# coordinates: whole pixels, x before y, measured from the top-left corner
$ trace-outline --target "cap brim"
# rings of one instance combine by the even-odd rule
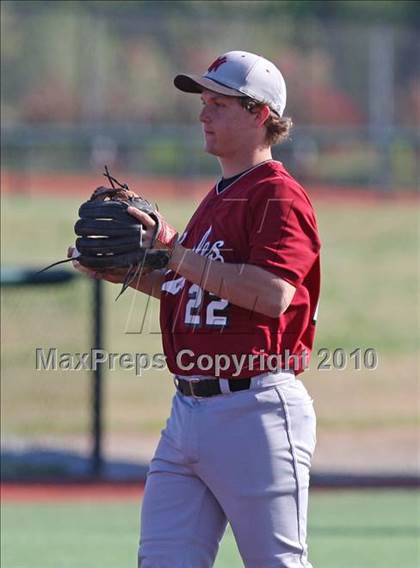
[[[180,74],[175,77],[174,84],[180,91],[191,93],[201,93],[203,89],[205,89],[228,96],[245,96],[243,93],[225,86],[211,79],[203,77],[199,75],[188,75]]]

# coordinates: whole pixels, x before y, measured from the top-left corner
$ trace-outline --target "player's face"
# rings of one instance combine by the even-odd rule
[[[202,125],[205,142],[205,150],[209,153],[222,158],[231,158],[242,154],[249,151],[249,146],[254,142],[257,130],[255,117],[241,106],[238,98],[221,95],[210,91],[203,90],[201,95],[202,107],[200,118]]]

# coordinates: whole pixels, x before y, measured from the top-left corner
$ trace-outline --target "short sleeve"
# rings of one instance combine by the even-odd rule
[[[319,253],[320,243],[314,211],[308,197],[299,186],[291,188],[281,182],[268,184],[258,189],[251,200],[248,215],[248,225],[250,244],[250,254],[248,262],[270,271],[296,287],[300,285],[312,267]]]

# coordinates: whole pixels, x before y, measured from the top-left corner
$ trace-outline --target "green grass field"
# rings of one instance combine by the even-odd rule
[[[136,566],[136,550],[138,538],[138,506],[132,503],[74,503],[57,504],[4,504],[2,511],[2,568],[90,568],[97,566],[103,568]],[[315,568],[415,568],[419,565],[420,513],[419,493],[398,491],[354,491],[332,492],[313,492],[310,512],[309,535],[310,558]],[[238,554],[231,530],[227,529],[214,567],[219,568],[239,568],[243,565]]]
[[[419,386],[416,375],[418,261],[419,209],[415,204],[384,202],[366,206],[341,202],[329,204],[324,201],[316,205],[323,244],[323,283],[316,346],[311,368],[303,377],[315,401],[318,415],[318,436],[322,443],[326,435],[351,437],[354,431],[361,441],[368,435],[381,443],[366,449],[368,459],[374,460],[377,450],[393,459],[396,448],[407,453],[395,457],[397,469],[403,468],[416,434]],[[62,352],[85,352],[91,346],[91,319],[92,283],[82,277],[70,287],[9,288],[2,291],[2,437],[6,441],[44,442],[48,440],[69,447],[74,443],[78,449],[88,448],[90,382],[86,372],[35,372],[35,348],[55,346]],[[41,198],[8,197],[2,200],[2,265],[44,266],[65,256],[66,246],[73,241],[73,223],[80,198]],[[173,389],[168,372],[150,371],[137,378],[133,372],[119,370],[107,373],[104,398],[107,439],[113,439],[119,450],[157,436],[164,423]],[[114,352],[156,353],[161,351],[157,300],[147,304],[143,296],[130,290],[115,303],[118,288],[107,283],[105,312],[106,348]],[[356,347],[377,349],[380,364],[375,371],[355,370],[351,364],[345,370],[318,371],[316,351],[322,347],[332,350],[341,346],[348,354]],[[195,205],[189,201],[159,202],[161,211],[179,228],[183,228]],[[338,456],[335,445],[343,443],[335,440],[327,450],[332,456]]]

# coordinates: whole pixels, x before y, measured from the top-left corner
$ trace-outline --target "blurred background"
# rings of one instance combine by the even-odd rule
[[[121,170],[143,175],[192,176],[214,175],[218,171],[216,161],[202,153],[195,97],[181,96],[171,84],[175,74],[185,70],[204,71],[217,54],[237,48],[261,53],[278,65],[286,77],[289,94],[286,113],[296,122],[295,134],[287,146],[276,149],[303,183],[320,186],[367,187],[383,192],[415,189],[418,178],[418,129],[420,122],[420,90],[418,78],[419,12],[416,2],[369,2],[243,1],[61,2],[4,1],[2,5],[2,85],[3,167],[7,173],[18,172],[28,178],[13,179],[13,192],[28,191],[33,187],[32,175],[39,173],[95,171],[105,160]]]
[[[218,55],[235,48],[262,54],[280,67],[288,86],[287,114],[295,125],[290,141],[274,148],[274,154],[306,188],[315,204],[322,241],[322,290],[316,342],[310,369],[301,376],[314,400],[318,418],[318,444],[313,466],[312,487],[353,487],[352,491],[314,492],[311,501],[309,536],[313,564],[325,568],[412,568],[418,564],[420,506],[413,493],[389,489],[418,485],[420,473],[419,406],[419,303],[420,11],[418,2],[400,1],[5,1],[1,1],[1,237],[2,280],[1,313],[1,433],[3,496],[14,501],[2,507],[2,565],[8,567],[133,566],[138,532],[138,502],[121,503],[113,485],[114,502],[77,503],[77,493],[67,485],[77,480],[133,481],[138,492],[167,416],[174,388],[168,371],[148,370],[138,376],[132,371],[102,369],[98,375],[85,370],[36,371],[35,349],[57,348],[58,353],[87,353],[94,345],[116,353],[143,353],[149,356],[162,352],[158,304],[129,289],[116,303],[118,286],[95,284],[66,267],[45,273],[46,282],[33,277],[36,270],[65,257],[67,246],[73,242],[78,207],[104,179],[101,174],[106,163],[114,176],[148,199],[158,202],[161,211],[181,232],[198,203],[219,175],[217,160],[203,153],[198,97],[178,92],[171,81],[178,72],[203,72]],[[63,483],[62,503],[33,503],[38,497],[22,486],[13,494],[13,483],[52,481]],[[241,567],[231,531],[226,532],[216,568]],[[95,491],[90,485],[85,495],[95,501]]]
[[[217,161],[203,153],[199,117],[199,98],[178,92],[171,83],[176,72],[203,72],[219,54],[236,48],[260,53],[279,66],[289,87],[286,113],[296,124],[290,141],[274,148],[274,154],[308,190],[316,206],[323,243],[323,289],[316,346],[312,366],[303,378],[315,401],[319,417],[317,454],[314,471],[319,474],[414,476],[419,474],[418,428],[418,217],[420,96],[419,67],[419,8],[417,2],[299,1],[183,1],[87,1],[5,1],[1,2],[2,82],[2,254],[4,287],[2,294],[2,445],[7,476],[24,476],[34,471],[66,475],[67,466],[80,473],[93,451],[92,431],[98,419],[91,374],[83,371],[35,371],[35,347],[56,347],[61,352],[86,352],[94,343],[94,285],[82,277],[61,285],[33,286],[17,268],[39,268],[65,256],[67,244],[71,244],[78,205],[103,181],[101,174],[106,163],[115,176],[149,199],[158,201],[161,210],[180,231],[219,173]],[[101,400],[101,458],[107,463],[147,464],[165,420],[174,387],[168,372],[149,371],[138,377],[127,371],[104,372]],[[107,284],[103,292],[103,345],[110,352],[156,353],[161,351],[157,305],[130,291],[115,303],[117,288]],[[348,359],[344,369],[317,370],[319,349],[344,349]],[[378,357],[377,370],[357,369],[351,351],[374,349]],[[31,458],[23,467],[17,456],[24,454]],[[50,461],[72,455],[73,462]]]

